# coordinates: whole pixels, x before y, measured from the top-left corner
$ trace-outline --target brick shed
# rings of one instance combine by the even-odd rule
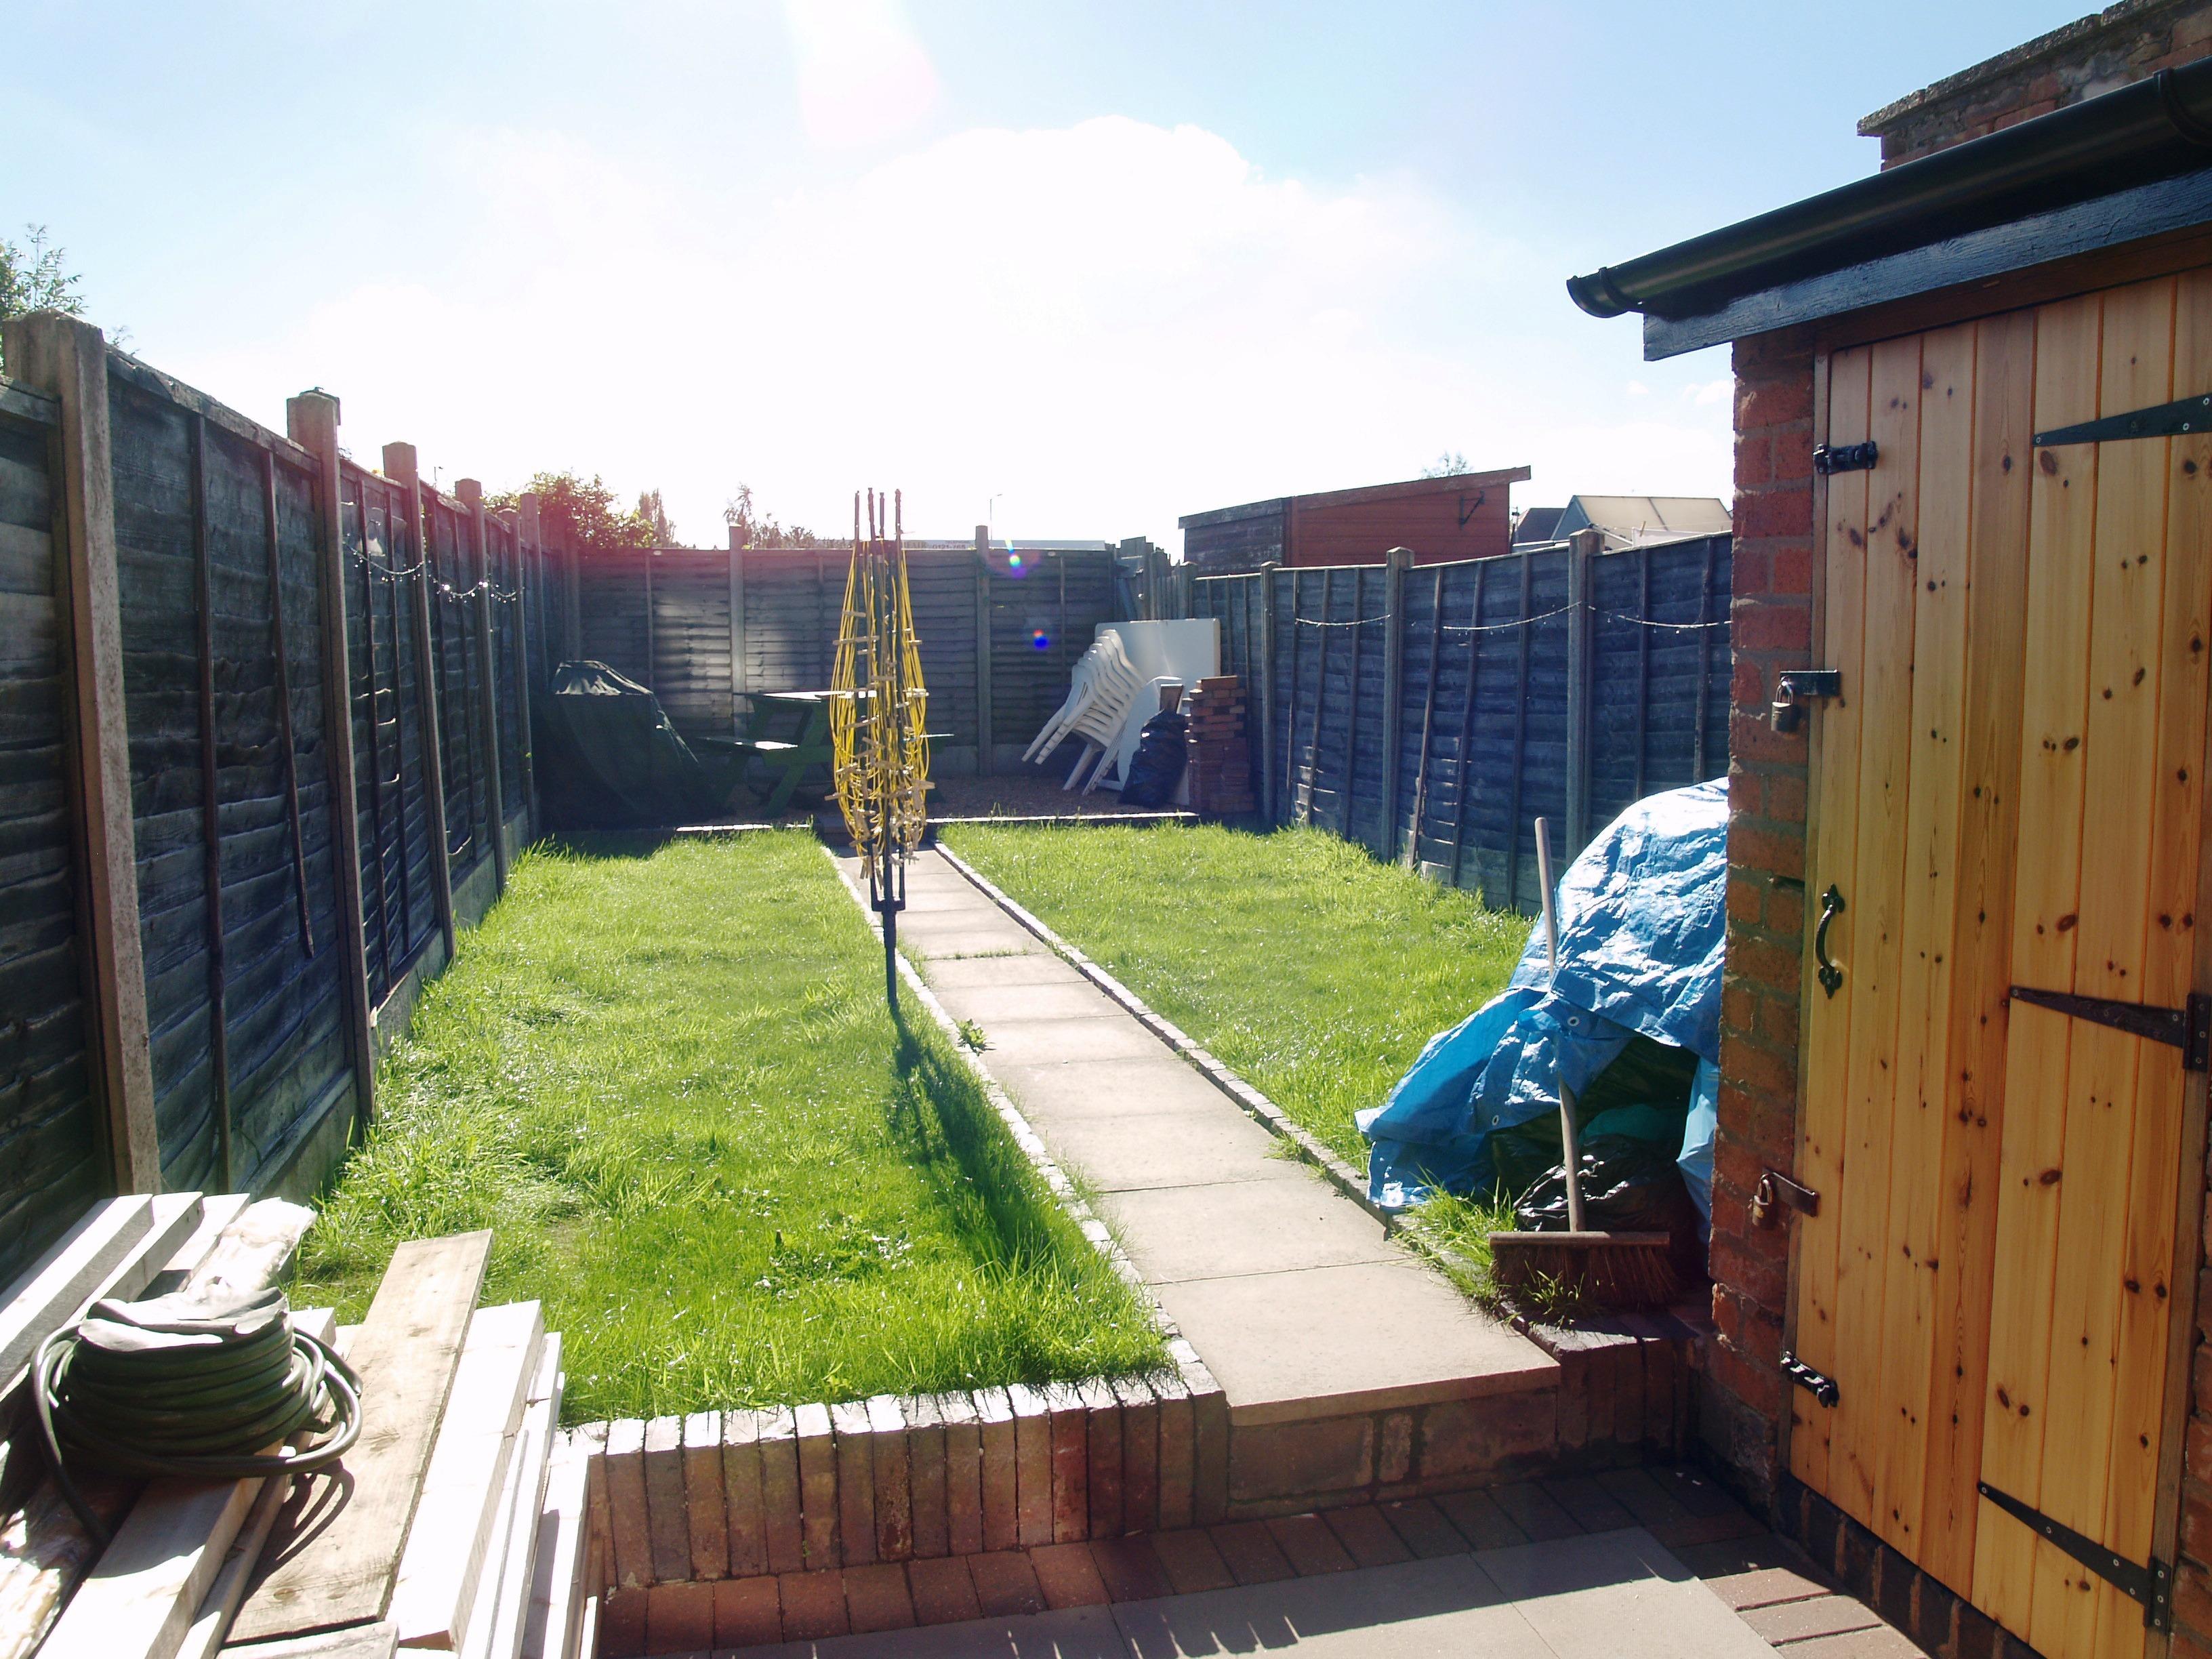
[[[1643,313],[1648,358],[1732,341],[1737,383],[1729,927],[1713,1238],[1714,1324],[1699,1409],[1715,1465],[1933,1651],[2212,1655],[2212,1292],[2205,1292],[2206,1077],[2212,854],[2205,802],[2212,609],[2212,3],[2130,0],[1900,100],[1861,125],[1884,144],[1880,174],[1570,283],[1593,314]]]
[[[1258,569],[1269,562],[1293,567],[1382,564],[1390,548],[1411,548],[1417,565],[1497,556],[1510,551],[1510,487],[1532,476],[1524,466],[1271,499],[1183,516],[1184,556],[1199,575],[1218,575]]]

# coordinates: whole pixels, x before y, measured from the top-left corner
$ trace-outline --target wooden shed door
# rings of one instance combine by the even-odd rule
[[[2035,445],[2034,434],[2212,391],[2212,273],[2193,273],[1832,355],[1827,364],[1826,443],[1878,445],[1875,465],[1826,480],[1821,662],[1843,671],[1844,698],[1815,714],[1808,926],[1838,896],[1826,946],[1843,976],[1828,995],[1806,954],[1799,1179],[1821,1194],[1819,1214],[1797,1223],[1790,1342],[1803,1362],[1837,1382],[1835,1406],[1790,1389],[1790,1466],[1800,1478],[2052,1659],[2142,1652],[2144,1608],[1980,1492],[1983,1482],[2140,1566],[2172,1550],[2170,1408],[2193,1299],[2194,1205],[2202,1178],[2203,1086],[2175,1046],[2010,997],[2012,986],[2173,1010],[2208,983],[2196,942],[2212,597],[2212,442],[2200,436]]]

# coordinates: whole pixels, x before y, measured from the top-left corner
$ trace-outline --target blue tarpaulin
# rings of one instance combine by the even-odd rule
[[[1486,1137],[1559,1108],[1558,1079],[1581,1094],[1638,1034],[1693,1052],[1700,1060],[1681,1160],[1691,1194],[1709,1211],[1713,1103],[1717,1092],[1726,860],[1727,787],[1725,779],[1649,797],[1627,810],[1584,849],[1563,874],[1559,885],[1559,971],[1552,978],[1541,924],[1536,925],[1505,990],[1457,1026],[1432,1038],[1382,1105],[1358,1114],[1358,1125],[1370,1141],[1370,1194],[1393,1210],[1418,1203],[1437,1189],[1464,1194],[1488,1188],[1492,1177]]]

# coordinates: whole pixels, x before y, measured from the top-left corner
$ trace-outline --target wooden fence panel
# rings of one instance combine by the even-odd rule
[[[0,384],[0,1008],[7,1011],[0,1024],[0,1283],[14,1277],[63,1232],[107,1185],[82,945],[76,929],[83,885],[69,796],[67,745],[70,739],[67,587],[53,532],[59,507],[52,461],[55,406]]]
[[[117,363],[110,370],[117,531],[141,913],[164,1184],[227,1189],[274,1167],[351,1083],[338,953],[337,926],[322,694],[320,614],[312,472],[281,439],[254,440],[236,416],[220,419],[157,375]],[[287,767],[274,641],[280,613],[293,744]],[[274,465],[279,584],[270,592],[267,466]],[[206,654],[196,655],[205,592]]]
[[[1570,549],[1554,544],[1497,559],[1415,567],[1399,575],[1394,610],[1389,566],[1318,567],[1203,579],[1193,583],[1192,612],[1221,622],[1224,669],[1244,681],[1257,797],[1273,822],[1322,826],[1393,860],[1405,858],[1498,905],[1533,912],[1539,905],[1534,824],[1539,816],[1565,824],[1571,768],[1588,754],[1590,830],[1595,832],[1641,796],[1723,775],[1727,768],[1729,537],[1592,556],[1583,620],[1589,667],[1583,704],[1571,708],[1570,657],[1577,636],[1570,607]],[[1397,707],[1388,706],[1395,662]],[[1573,854],[1560,833],[1553,851]]]
[[[666,550],[649,556],[652,578],[651,684],[672,722],[682,731],[729,734],[732,729],[729,565],[726,550]]]

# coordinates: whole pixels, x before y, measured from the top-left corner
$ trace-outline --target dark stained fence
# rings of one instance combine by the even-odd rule
[[[82,879],[69,799],[70,662],[65,568],[55,548],[57,406],[0,382],[0,1283],[12,1279],[107,1188],[78,915]]]
[[[270,432],[70,325],[31,321],[21,342],[47,354],[97,413],[0,381],[0,1281],[14,1273],[97,1196],[129,1183],[175,1189],[310,1191],[367,1102],[373,1009],[446,959],[451,886],[491,866],[532,823],[532,703],[563,652],[550,635],[576,615],[568,558],[537,541],[534,508],[501,514],[415,485],[411,467],[392,477]],[[117,820],[102,854],[82,793],[87,769],[128,785],[128,833]],[[70,520],[60,479],[72,464],[87,469],[76,499],[112,501],[112,520]],[[311,396],[294,406],[303,433],[335,434],[335,404]],[[148,1042],[132,1049],[123,1019],[143,992]],[[143,970],[117,949],[95,963],[95,939],[136,939]],[[471,888],[471,917],[497,893],[489,870]],[[112,532],[112,588],[96,557]],[[82,640],[104,669],[72,661]]]
[[[586,555],[580,571],[580,653],[653,690],[680,732],[727,736],[750,692],[823,689],[830,684],[850,554],[832,549],[657,550]],[[1008,765],[1065,697],[1073,662],[1091,642],[1099,623],[1125,617],[1111,549],[1038,549],[1015,560],[1003,549],[909,547],[911,595],[940,764],[955,772],[974,766],[980,732],[989,726],[996,765]]]
[[[1482,895],[1486,902],[1533,912],[1538,903],[1534,820],[1545,816],[1562,823],[1570,854],[1635,799],[1724,774],[1727,760],[1729,537],[1716,537],[1601,554],[1558,544],[1499,558],[1436,565],[1292,568],[1195,580],[1191,610],[1220,622],[1224,667],[1247,682],[1256,793],[1272,822],[1317,824]]]
[[[313,458],[147,369],[119,356],[111,360],[110,406],[125,698],[129,721],[140,905],[161,1158],[166,1187],[227,1190],[263,1179],[351,1086],[336,905],[322,672],[322,607],[338,599],[319,589]]]

